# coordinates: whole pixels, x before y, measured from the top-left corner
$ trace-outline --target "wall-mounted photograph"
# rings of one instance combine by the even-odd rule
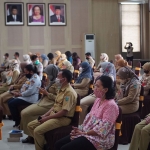
[[[27,3],[27,22],[29,26],[36,26],[34,25],[38,26],[42,26],[46,24],[45,17],[46,13],[45,15],[45,4],[43,3]]]
[[[22,3],[11,3],[5,2],[4,4],[5,10],[4,8],[5,14],[5,25],[11,26],[12,25],[16,26],[17,25],[24,25],[24,13],[23,15],[24,9],[24,4]]]
[[[66,17],[66,4],[60,3],[49,3],[48,7],[49,13],[49,25],[53,26],[57,25],[58,26],[62,26],[66,25],[67,22]]]

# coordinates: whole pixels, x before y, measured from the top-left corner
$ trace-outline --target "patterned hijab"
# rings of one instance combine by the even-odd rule
[[[79,66],[81,66],[83,70],[80,74],[78,78],[77,78],[75,83],[81,83],[83,78],[89,78],[91,81],[93,77],[93,72],[91,66],[88,64],[90,63],[84,62],[80,64],[82,65]]]
[[[108,76],[112,77],[111,76],[114,78],[114,82],[116,79],[116,70],[114,64],[113,64],[109,62],[103,62],[101,63],[101,67],[103,70],[103,75]]]

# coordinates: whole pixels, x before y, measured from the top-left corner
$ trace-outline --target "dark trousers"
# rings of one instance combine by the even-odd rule
[[[71,140],[70,141],[70,136],[71,135],[67,136],[60,140],[55,143],[55,150],[96,150],[96,149],[92,143],[86,138],[84,136],[76,138],[77,139]]]
[[[8,105],[8,106],[10,110],[12,117],[15,122],[16,127],[17,126],[20,124],[21,116],[20,118],[20,113],[18,109],[19,106],[24,105],[31,105],[31,103],[30,103],[18,98],[11,98],[10,100],[9,98]]]
[[[128,61],[132,61],[133,63],[133,56],[129,57],[126,57],[127,61],[128,63]]]

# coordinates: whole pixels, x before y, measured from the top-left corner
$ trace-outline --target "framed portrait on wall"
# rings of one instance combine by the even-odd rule
[[[49,16],[49,25],[52,26],[57,26],[55,25],[60,26],[65,26],[67,24],[66,15],[66,4],[62,3],[50,3],[48,4]]]
[[[23,14],[24,10],[24,4],[20,2],[19,3],[17,2],[18,3],[13,2],[9,3],[11,2],[6,2],[4,3],[5,19],[5,25],[11,26],[12,25],[16,26],[17,25],[24,25],[24,12]]]
[[[27,3],[27,25],[32,26],[36,26],[34,25],[38,26],[42,26],[46,24],[46,21],[45,16],[46,18],[45,14],[46,16],[45,11],[45,4],[43,3]]]

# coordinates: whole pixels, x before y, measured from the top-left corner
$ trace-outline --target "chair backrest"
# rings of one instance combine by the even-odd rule
[[[79,119],[79,114],[81,110],[80,105],[80,97],[78,93],[77,98],[77,102],[75,112],[71,122],[71,125],[74,126],[78,127]]]
[[[144,97],[144,88],[141,84],[141,88],[139,100],[139,107],[138,112],[141,113],[143,105]]]
[[[117,150],[118,146],[120,133],[121,129],[122,115],[122,111],[120,107],[119,108],[119,113],[118,117],[116,121],[116,126],[115,137],[115,141],[114,146],[110,149],[108,150]]]
[[[140,61],[139,61],[136,66],[135,69],[135,73],[138,77],[140,75],[141,65]]]

